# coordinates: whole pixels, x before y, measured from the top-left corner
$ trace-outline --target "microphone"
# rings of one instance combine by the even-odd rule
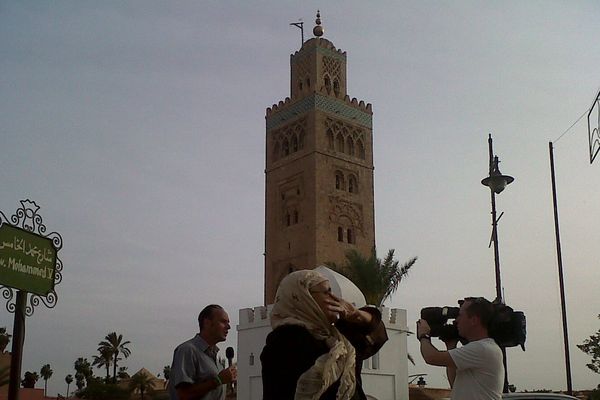
[[[234,351],[233,347],[227,347],[226,350],[226,357],[228,361],[228,367],[231,367],[232,365],[232,361],[234,357]]]

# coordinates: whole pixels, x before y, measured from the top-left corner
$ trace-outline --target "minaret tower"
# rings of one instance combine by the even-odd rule
[[[300,50],[291,55],[291,96],[266,110],[265,279],[265,304],[272,304],[279,282],[289,272],[300,269],[312,269],[326,262],[344,263],[346,251],[355,249],[368,256],[375,245],[374,218],[372,115],[371,105],[347,96],[346,53],[339,50],[328,40],[323,37],[320,15],[317,11],[316,25],[313,30],[314,37],[304,42]]]

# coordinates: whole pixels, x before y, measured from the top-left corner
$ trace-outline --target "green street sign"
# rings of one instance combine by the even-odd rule
[[[7,224],[1,224],[0,229],[0,284],[9,287],[44,296],[54,288],[54,283],[57,252],[50,239]]]

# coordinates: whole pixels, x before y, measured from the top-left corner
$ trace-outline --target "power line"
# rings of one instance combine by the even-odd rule
[[[575,126],[590,110],[592,108],[588,108],[590,109],[585,110],[579,118],[567,129],[556,139],[552,142],[555,143],[559,140]]]

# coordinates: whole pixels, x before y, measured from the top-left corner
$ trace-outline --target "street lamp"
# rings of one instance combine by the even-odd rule
[[[508,185],[514,181],[514,178],[510,176],[501,174],[498,166],[499,162],[498,157],[493,154],[492,138],[490,133],[488,140],[489,148],[489,176],[485,178],[481,181],[482,184],[490,188],[492,213],[492,240],[494,247],[495,275],[496,285],[496,301],[504,304],[502,293],[498,246],[497,223],[499,218],[496,218],[496,212],[495,195],[501,193]]]
[[[490,188],[491,197],[492,219],[492,240],[494,247],[495,279],[496,281],[496,303],[504,304],[501,281],[498,246],[497,223],[499,218],[496,217],[496,212],[495,195],[501,193],[508,185],[514,181],[513,177],[501,174],[498,167],[499,161],[498,157],[493,154],[493,147],[491,134],[489,134],[488,142],[489,146],[489,176],[483,179],[480,183]],[[505,373],[504,378],[503,392],[508,393],[508,380],[506,354],[506,349],[501,346],[504,369]]]

